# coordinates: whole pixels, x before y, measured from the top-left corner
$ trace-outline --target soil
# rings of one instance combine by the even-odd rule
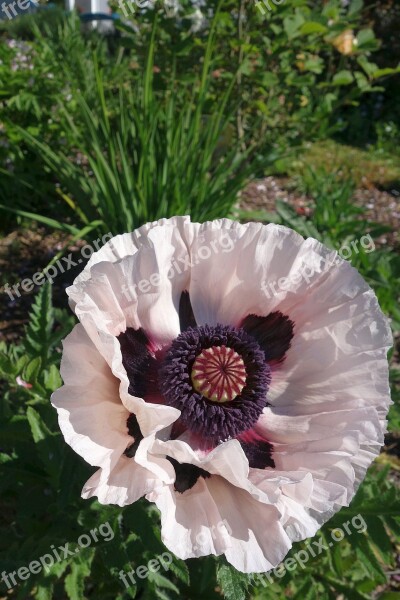
[[[31,279],[35,273],[39,272],[66,246],[64,255],[72,254],[76,258],[79,254],[79,248],[85,245],[84,241],[68,244],[69,235],[58,231],[53,231],[33,225],[31,229],[25,229],[13,231],[0,240],[0,270],[1,276],[0,299],[0,340],[12,341],[18,339],[23,333],[24,327],[28,319],[28,315],[37,287],[30,292],[23,291],[20,286],[14,291],[12,287],[27,278]],[[73,281],[82,268],[83,264],[72,268],[64,273],[58,272],[53,284],[53,304],[58,307],[67,307],[68,303],[65,290]],[[9,289],[9,294],[5,292]]]
[[[376,241],[381,245],[388,245],[400,250],[400,184],[395,183],[388,189],[380,189],[371,183],[365,188],[358,188],[353,196],[356,205],[365,209],[365,217],[369,220],[390,227],[392,231],[379,237]],[[295,209],[297,214],[309,217],[312,213],[313,199],[293,191],[291,181],[287,178],[278,178],[270,176],[250,183],[241,194],[241,209],[251,211],[265,211],[269,213],[274,213],[277,199],[287,203]]]

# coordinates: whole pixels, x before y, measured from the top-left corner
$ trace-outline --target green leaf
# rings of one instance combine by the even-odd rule
[[[115,577],[118,577],[118,573],[122,570],[126,572],[131,571],[132,567],[130,563],[130,558],[128,555],[124,541],[121,536],[117,524],[116,525],[116,531],[113,539],[99,546],[98,553],[103,562],[104,568],[108,568]]]
[[[1,351],[0,354],[0,372],[4,377],[8,379],[11,375],[13,377],[15,373],[15,368],[13,364],[13,361],[8,357],[6,353]]]
[[[360,71],[356,71],[354,74],[355,79],[360,90],[362,91],[366,91],[370,89],[370,85],[368,80],[366,76]]]
[[[374,75],[374,74],[378,69],[377,65],[373,63],[369,62],[366,56],[362,55],[357,58],[357,62],[369,77]]]
[[[246,593],[249,583],[248,577],[244,574],[239,572],[233,567],[229,565],[219,565],[217,569],[217,581],[223,592],[226,600],[246,600]]]
[[[380,68],[382,69],[377,68],[372,74],[374,80],[378,78],[396,74],[400,72],[400,67],[395,68],[391,68],[387,67],[389,68]]]
[[[390,565],[393,559],[394,551],[390,538],[381,519],[378,517],[370,516],[366,519],[368,535],[380,553],[386,565]]]
[[[316,586],[315,581],[309,575],[300,586],[297,591],[295,595],[293,596],[293,600],[317,600]]]
[[[65,579],[65,587],[69,600],[81,600],[84,598],[85,580],[90,574],[91,568],[91,562],[94,555],[94,550],[84,553],[88,556],[86,559],[80,554],[79,559],[71,563],[71,572]]]
[[[271,87],[278,84],[279,79],[277,75],[275,73],[271,72],[264,72],[262,78],[262,85],[267,88]]]
[[[363,0],[351,0],[348,10],[348,17],[353,16],[361,11],[363,7]]]
[[[34,596],[35,600],[52,600],[53,598],[53,593],[54,589],[53,585],[50,581],[43,585],[38,585]]]
[[[170,564],[169,568],[176,576],[181,581],[188,586],[190,583],[190,579],[188,566],[186,564],[183,560],[174,559],[172,563]]]
[[[179,588],[166,577],[159,572],[148,571],[148,580],[154,583],[158,587],[173,591],[179,594]]]
[[[341,581],[339,581],[332,577],[328,575],[322,577],[324,582],[331,586],[336,590],[342,593],[346,600],[370,600],[370,597],[362,593],[357,591],[354,587],[350,587],[350,585]]]
[[[324,68],[324,61],[319,57],[314,57],[310,58],[307,58],[304,63],[304,69],[312,72],[318,74],[322,73]]]
[[[372,549],[366,536],[362,534],[350,536],[349,540],[352,546],[355,548],[357,556],[365,569],[366,573],[380,583],[385,583],[387,579],[382,567]]]
[[[35,443],[38,443],[45,440],[53,435],[53,434],[47,427],[41,418],[38,412],[33,409],[32,407],[28,407],[27,412],[27,416],[29,423],[31,427],[32,436]]]
[[[300,13],[296,13],[294,16],[286,17],[284,20],[284,28],[289,39],[293,38],[299,31],[300,27],[304,24],[304,17]]]
[[[40,357],[43,362],[43,366],[45,366],[49,357],[51,350],[51,335],[54,324],[54,316],[52,304],[52,290],[50,282],[46,282],[40,289],[36,297],[29,315],[29,322],[26,333],[24,344],[27,354],[32,357]]]
[[[76,234],[80,231],[78,228],[69,225],[42,215],[18,209],[14,209],[6,205],[0,204],[0,209],[5,210],[3,211],[11,212],[17,215],[39,222],[52,228],[61,230],[66,231],[69,233]]]
[[[321,33],[322,34],[327,32],[328,28],[324,25],[318,22],[317,22],[310,21],[303,24],[300,29],[300,33],[305,35],[317,33]]]
[[[343,577],[344,570],[342,557],[342,553],[343,551],[339,544],[335,544],[335,545],[332,550],[332,562],[334,570],[339,577]]]
[[[59,467],[61,462],[60,449],[57,438],[60,438],[60,434],[51,432],[46,425],[37,411],[29,405],[26,413],[31,429],[32,436],[37,448],[39,456],[49,475],[52,478],[54,485],[57,485],[59,479],[60,471]]]
[[[376,40],[375,35],[372,29],[363,29],[358,33],[357,38],[357,47],[360,48],[365,49],[366,46],[371,47],[371,46],[375,47],[376,43]]]
[[[38,376],[41,370],[42,361],[40,357],[36,357],[27,363],[24,368],[22,374],[22,379],[27,382],[32,384],[35,383]]]
[[[391,517],[386,517],[385,520],[386,523],[390,529],[396,536],[400,538],[400,524],[395,518]]]
[[[59,388],[62,384],[62,380],[58,369],[55,365],[51,365],[48,370],[44,372],[44,381],[46,389],[52,392]]]
[[[346,70],[342,70],[335,74],[332,81],[332,84],[337,86],[348,85],[352,83],[354,79],[352,74],[350,71]]]

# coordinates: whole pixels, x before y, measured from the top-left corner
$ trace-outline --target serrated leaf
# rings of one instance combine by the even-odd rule
[[[33,358],[38,357],[42,359],[43,365],[45,365],[50,355],[51,347],[51,336],[54,323],[54,314],[52,304],[52,289],[50,283],[46,282],[40,289],[35,298],[29,317],[29,323],[26,332],[26,336],[24,341],[24,345],[27,355]]]
[[[91,568],[91,564],[94,554],[93,550],[85,553],[86,557],[80,555],[78,560],[71,563],[71,571],[65,579],[65,587],[69,600],[82,600],[84,597],[85,580],[90,574]]]
[[[179,590],[174,583],[167,578],[167,577],[163,575],[159,572],[155,572],[148,570],[148,580],[155,584],[157,587],[162,588],[173,591],[179,594]]]
[[[226,599],[227,600],[246,600],[246,593],[249,583],[249,578],[244,574],[238,571],[233,567],[229,565],[220,565],[217,569],[217,581],[221,588]]]
[[[42,585],[37,586],[36,591],[34,595],[35,600],[52,600],[53,598],[53,585],[49,582],[45,585],[46,586]]]
[[[103,558],[105,568],[111,569],[115,575],[121,570],[133,570],[129,560],[131,560],[126,551],[123,540],[118,530],[117,530],[113,539],[99,546],[98,551],[99,555]]]
[[[181,581],[187,585],[190,585],[190,580],[189,571],[188,567],[184,561],[176,559],[169,565],[169,568],[176,576]]]

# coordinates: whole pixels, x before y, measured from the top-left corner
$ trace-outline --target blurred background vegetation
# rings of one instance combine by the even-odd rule
[[[156,2],[114,22],[116,31],[106,36],[83,26],[76,13],[66,13],[62,5],[45,5],[35,13],[0,22],[0,263],[1,307],[0,380],[0,571],[11,572],[61,544],[77,542],[79,535],[108,520],[116,533],[114,541],[98,543],[9,590],[0,582],[0,598],[113,599],[283,599],[308,600],[377,598],[392,600],[400,597],[400,507],[399,308],[400,286],[399,232],[400,218],[400,37],[400,4],[389,0],[287,0],[262,11],[251,0]],[[338,250],[370,233],[376,250],[355,252],[349,258],[376,291],[382,308],[390,318],[396,344],[390,354],[393,398],[385,447],[351,505],[333,518],[318,534],[324,539],[352,515],[362,514],[368,525],[367,533],[351,535],[305,565],[264,588],[256,579],[241,575],[218,558],[174,562],[167,574],[156,573],[126,590],[117,573],[144,564],[162,551],[157,510],[141,502],[122,510],[80,500],[80,491],[92,470],[64,444],[48,397],[59,385],[60,341],[75,323],[66,306],[65,287],[73,281],[76,269],[58,275],[54,282],[11,300],[4,288],[32,275],[67,252],[78,253],[81,246],[107,232],[122,233],[153,219],[189,213],[194,221],[223,217],[283,223]],[[305,545],[296,543],[291,555]]]

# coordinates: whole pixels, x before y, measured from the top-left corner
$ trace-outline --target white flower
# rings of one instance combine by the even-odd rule
[[[391,343],[390,329],[372,291],[353,267],[314,239],[306,239],[282,226],[251,223],[244,225],[225,219],[199,225],[182,216],[145,225],[133,233],[116,236],[94,255],[68,291],[70,302],[80,322],[65,341],[61,372],[65,384],[52,398],[65,439],[86,461],[99,468],[86,484],[82,497],[97,496],[101,503],[129,504],[144,495],[161,510],[162,538],[168,548],[182,558],[223,553],[236,568],[246,572],[267,571],[280,563],[293,543],[311,536],[342,506],[348,505],[383,441],[389,402],[387,350]],[[286,289],[274,295],[264,293],[263,282],[284,280]]]

